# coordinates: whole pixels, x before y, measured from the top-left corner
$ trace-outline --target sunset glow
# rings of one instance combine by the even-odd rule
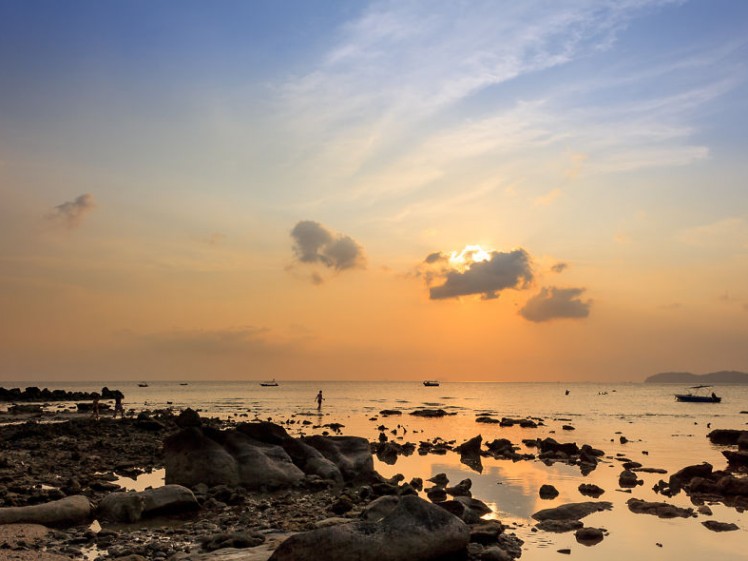
[[[342,2],[110,2],[0,1],[0,364],[0,377],[7,380],[129,379],[418,379],[519,381],[638,380],[659,371],[748,370],[748,191],[746,187],[748,2],[645,0],[638,2]]]

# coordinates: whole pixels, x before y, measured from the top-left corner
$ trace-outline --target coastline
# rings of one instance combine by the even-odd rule
[[[630,423],[622,422],[623,433],[602,440],[582,416],[545,418],[533,417],[535,425],[520,426],[527,417],[504,423],[496,411],[472,411],[450,408],[448,400],[437,399],[425,410],[446,411],[444,416],[414,416],[412,406],[403,403],[390,415],[379,409],[348,428],[346,419],[294,412],[272,419],[293,434],[357,434],[361,425],[369,428],[361,433],[370,443],[377,473],[401,486],[445,472],[451,486],[471,478],[473,497],[487,504],[491,511],[482,520],[500,521],[508,533],[525,542],[522,550],[528,559],[546,559],[567,548],[579,554],[596,550],[610,558],[610,547],[634,529],[653,525],[646,515],[630,513],[627,499],[664,500],[680,508],[695,507],[691,498],[682,493],[671,497],[656,496],[650,488],[679,469],[708,459],[720,470],[721,449],[705,443],[714,453],[710,458],[699,452],[681,454],[691,459],[672,466]],[[18,505],[55,499],[55,488],[70,492],[83,492],[95,504],[111,493],[132,487],[126,477],[151,477],[164,468],[163,440],[178,430],[175,413],[154,409],[148,414],[114,421],[107,416],[97,423],[84,414],[59,412],[33,420],[14,419],[17,424],[0,426],[4,442],[10,443],[4,454],[4,480],[16,482],[1,493],[6,507],[9,495]],[[268,493],[217,487],[201,493],[199,513],[189,513],[127,525],[104,525],[99,532],[87,526],[60,531],[35,543],[51,553],[109,559],[128,552],[127,543],[152,544],[162,555],[148,558],[176,559],[188,549],[196,556],[205,541],[241,528],[262,535],[267,543],[244,551],[267,557],[282,537],[339,519],[357,520],[368,503],[349,490],[309,488]],[[595,549],[576,540],[573,532],[558,534],[535,530],[530,516],[542,508],[589,500],[576,489],[580,483],[595,484],[605,491],[600,499],[613,503],[613,510],[590,515],[588,527],[605,527],[604,539]],[[705,520],[737,524],[740,529],[732,534],[745,534],[742,513],[717,501],[711,504],[712,516],[696,512],[693,522],[685,519],[676,526],[659,526],[659,542],[672,549]],[[526,443],[549,438],[562,443],[575,442],[603,452],[596,469],[584,474],[577,458],[540,458],[541,450]],[[626,462],[639,462],[644,469],[666,469],[667,474],[634,470],[636,484],[628,488],[619,486],[619,476]],[[473,437],[482,433],[481,453],[470,464],[468,439],[449,433],[458,421]],[[672,438],[697,450],[708,431],[705,424],[694,423],[688,434]],[[487,444],[501,437],[512,442],[514,454],[535,454],[534,459],[514,457],[506,448],[488,454]],[[203,420],[215,429],[226,429],[247,421],[260,421],[248,413],[244,418]],[[554,500],[540,499],[536,490],[545,483],[554,485],[560,493]],[[720,540],[724,559],[731,559],[733,538],[729,535]],[[344,496],[351,500],[352,509],[337,515],[333,508]],[[82,488],[66,487],[74,470]],[[704,549],[717,547],[704,528]],[[476,422],[482,415],[500,422]],[[658,546],[654,543],[636,546],[648,550]],[[7,472],[14,467],[28,471]],[[428,500],[425,490],[418,494]]]

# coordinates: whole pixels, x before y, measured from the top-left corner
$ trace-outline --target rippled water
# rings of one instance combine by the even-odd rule
[[[474,496],[489,504],[495,511],[492,516],[514,526],[514,531],[526,542],[522,559],[536,560],[557,559],[559,549],[570,548],[575,559],[629,560],[634,556],[644,559],[683,560],[712,558],[730,561],[747,559],[748,533],[744,514],[720,505],[712,505],[714,520],[737,523],[741,530],[717,535],[700,524],[705,517],[669,520],[629,512],[625,503],[631,496],[648,500],[663,500],[682,506],[692,506],[684,494],[666,500],[650,489],[664,475],[641,473],[644,484],[629,494],[618,490],[617,478],[622,469],[617,454],[651,467],[667,469],[669,473],[691,464],[709,461],[718,469],[726,466],[719,447],[711,445],[705,435],[713,428],[748,428],[748,386],[721,386],[715,389],[723,398],[722,404],[692,404],[675,402],[673,394],[684,388],[672,385],[620,384],[452,383],[430,388],[414,382],[279,382],[279,387],[261,387],[258,382],[189,382],[187,386],[174,382],[152,382],[144,389],[133,383],[98,383],[34,384],[52,389],[100,390],[103,385],[125,392],[125,408],[196,408],[204,414],[241,420],[258,418],[295,422],[286,425],[292,434],[320,432],[300,423],[306,418],[318,426],[335,421],[346,425],[342,433],[376,439],[380,423],[387,426],[390,438],[413,442],[437,436],[460,443],[481,433],[484,442],[505,437],[520,445],[523,438],[552,436],[562,442],[586,443],[606,451],[606,461],[588,476],[582,476],[578,468],[558,463],[548,466],[541,462],[484,459],[481,474],[460,463],[458,454],[400,457],[393,466],[377,461],[377,470],[387,477],[401,472],[407,479],[445,472],[453,483],[470,477]],[[532,532],[532,512],[561,504],[589,500],[577,491],[579,483],[595,483],[607,491],[599,500],[612,501],[614,509],[584,518],[585,525],[607,528],[609,534],[602,543],[590,548],[577,543],[573,535]],[[540,417],[546,425],[531,429],[475,423],[476,414],[485,412],[497,417]],[[423,407],[440,408],[455,414],[435,420],[409,416],[409,412]],[[560,496],[550,501],[538,498],[538,488],[547,482],[559,488]],[[385,418],[378,414],[382,409],[401,409],[404,415]],[[321,414],[316,411],[315,396],[321,388],[325,397]],[[561,430],[563,424],[575,426],[574,432]],[[621,435],[629,441],[622,445]]]

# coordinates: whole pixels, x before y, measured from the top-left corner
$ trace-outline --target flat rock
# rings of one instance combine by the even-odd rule
[[[198,503],[192,491],[185,487],[173,484],[137,492],[118,492],[112,493],[103,498],[98,507],[97,514],[103,520],[111,522],[136,522],[142,518],[159,514],[182,512],[199,508]]]
[[[36,505],[17,507],[10,507],[0,508],[0,524],[11,524],[18,523],[39,524],[44,526],[67,527],[76,525],[88,521],[91,516],[91,506],[88,498],[82,495],[75,495],[58,500]]]
[[[612,503],[605,501],[598,501],[596,502],[569,503],[554,508],[546,509],[536,512],[531,516],[538,521],[551,520],[578,520],[587,516],[593,513],[612,509]]]
[[[702,525],[703,525],[710,530],[717,532],[734,531],[738,530],[739,528],[736,524],[732,523],[727,523],[711,520],[702,521]]]
[[[579,520],[555,520],[550,519],[539,522],[535,527],[546,532],[559,533],[563,533],[579,529],[579,528],[583,527],[583,523]]]
[[[630,512],[654,515],[660,518],[673,518],[680,517],[687,518],[694,515],[693,509],[689,508],[681,508],[668,503],[660,502],[650,502],[633,498],[627,501]]]

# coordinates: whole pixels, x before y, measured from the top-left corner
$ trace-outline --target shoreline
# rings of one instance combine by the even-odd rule
[[[13,424],[0,424],[3,441],[11,443],[2,455],[0,474],[6,485],[0,491],[3,506],[43,503],[63,494],[84,493],[95,505],[108,494],[123,490],[114,483],[118,477],[133,477],[164,468],[163,439],[178,430],[176,416],[166,411],[155,412],[114,420],[105,415],[99,422],[89,419],[87,414],[60,412],[31,420],[16,419]],[[200,513],[182,514],[174,518],[155,518],[145,524],[105,525],[97,532],[86,526],[55,532],[49,537],[33,542],[50,553],[108,559],[128,553],[127,543],[138,540],[153,545],[162,555],[153,558],[176,559],[188,549],[196,556],[207,538],[225,534],[226,528],[251,527],[266,538],[311,529],[317,523],[342,517],[332,509],[345,495],[353,506],[341,516],[355,521],[367,503],[355,494],[331,488],[304,488],[268,493],[216,486],[199,493]],[[417,476],[408,472],[412,463],[418,471],[420,458],[457,458],[479,480],[481,471],[464,460],[483,460],[488,466],[497,461],[510,462],[497,465],[527,465],[529,470],[540,461],[559,469],[569,466],[579,470],[578,458],[569,463],[567,451],[552,451],[557,457],[517,458],[518,449],[495,447],[490,456],[483,455],[490,439],[481,445],[430,439],[404,429],[411,416],[385,414],[384,410],[368,419],[373,428],[384,427],[378,431],[386,440],[369,439],[372,453],[384,478],[396,479],[394,472],[406,472],[394,485],[410,485]],[[476,423],[476,434],[495,428],[502,431],[536,431],[525,435],[536,438],[554,436],[558,443],[579,439],[566,420],[549,419],[521,429],[522,419],[510,419],[502,424],[500,418],[498,423]],[[523,521],[506,521],[495,506],[494,511],[487,519],[500,519],[510,531],[532,539],[536,534]],[[342,425],[334,422],[315,424],[310,421],[303,428],[318,434],[344,432]],[[603,451],[601,469],[620,466],[630,459]],[[202,420],[215,431],[236,427],[238,421],[210,418]],[[293,414],[277,421],[280,426],[297,429],[303,422]],[[558,533],[550,536],[562,550],[569,540]],[[656,481],[654,473],[641,472],[634,479],[647,478],[648,484]],[[531,447],[525,442],[512,439],[511,443],[526,453]],[[25,467],[28,473],[9,474],[13,466]],[[561,488],[561,499],[568,502],[570,491]],[[473,497],[481,500],[482,489],[474,489]],[[614,525],[606,530],[614,535],[621,530]],[[531,540],[525,551],[538,551]],[[425,480],[430,473],[417,473],[418,478]],[[11,490],[6,483],[10,480],[15,481]],[[426,422],[440,423],[439,417],[432,420]],[[632,490],[642,489],[636,482]],[[581,469],[578,478],[586,478]],[[576,501],[585,498],[576,493]],[[552,479],[550,470],[544,478]],[[607,486],[608,494],[616,490]],[[627,513],[631,518],[642,515]],[[416,493],[428,497],[424,491]]]

